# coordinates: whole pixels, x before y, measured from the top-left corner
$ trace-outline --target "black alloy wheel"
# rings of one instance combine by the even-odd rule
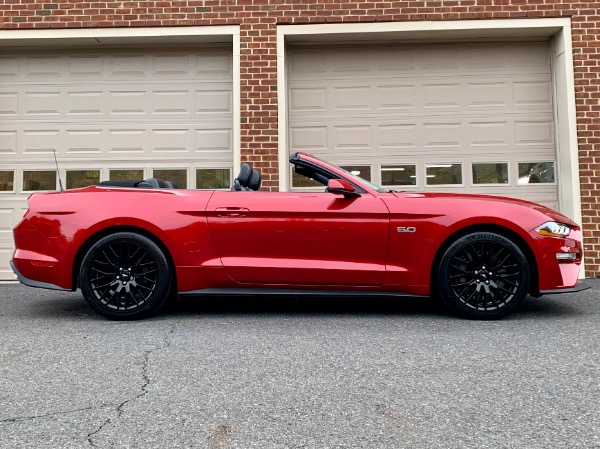
[[[442,257],[435,286],[442,300],[452,311],[467,318],[488,319],[500,318],[512,312],[526,297],[530,287],[530,271],[527,259],[520,248],[505,236],[490,232],[477,232],[463,236],[450,245]]]
[[[158,311],[166,302],[173,284],[171,271],[167,260],[163,252],[151,239],[135,233],[127,232],[119,232],[102,238],[92,246],[86,255],[81,266],[79,282],[84,298],[98,312],[109,319],[136,319],[146,317]]]

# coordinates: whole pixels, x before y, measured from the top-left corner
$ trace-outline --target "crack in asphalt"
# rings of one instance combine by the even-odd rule
[[[37,419],[57,416],[80,412],[112,407],[112,404],[101,404],[101,405],[82,408],[70,410],[53,412],[41,415],[25,416],[10,418],[0,420],[0,424],[7,423],[11,423],[15,422],[33,420]]]
[[[150,356],[153,352],[171,347],[171,339],[176,327],[176,323],[170,323],[170,329],[163,339],[163,344],[159,346],[144,352],[141,377],[142,377],[142,384],[140,391],[137,395],[122,402],[116,407],[116,417],[112,418],[107,418],[98,428],[87,435],[87,442],[93,447],[98,447],[94,442],[94,437],[104,429],[110,423],[118,421],[124,412],[123,408],[127,405],[138,400],[147,394],[151,380],[149,374],[149,362]]]

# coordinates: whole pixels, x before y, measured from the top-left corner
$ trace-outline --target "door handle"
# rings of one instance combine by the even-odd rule
[[[215,209],[218,216],[227,217],[238,217],[247,215],[249,213],[249,209],[242,207],[220,207]]]

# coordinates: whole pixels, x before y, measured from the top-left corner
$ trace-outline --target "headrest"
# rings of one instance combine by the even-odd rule
[[[251,190],[256,191],[260,189],[261,183],[261,175],[259,171],[255,169],[252,169],[252,174],[248,183],[248,188]]]
[[[139,187],[139,184],[143,182],[142,180],[126,180],[120,181],[110,180],[108,181],[103,181],[96,185],[99,185],[97,186],[118,187],[127,187],[131,188],[135,187]]]
[[[157,178],[149,178],[144,181],[148,183],[153,187],[151,188],[167,188],[165,182]]]
[[[247,187],[253,172],[253,170],[250,164],[243,162],[245,163],[242,163],[240,172],[236,179],[237,179],[242,187]]]

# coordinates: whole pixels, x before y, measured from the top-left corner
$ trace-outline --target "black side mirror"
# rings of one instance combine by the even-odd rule
[[[346,181],[342,179],[329,179],[327,187],[327,192],[335,194],[341,194],[347,198],[353,198],[361,196],[356,192],[354,187]]]

